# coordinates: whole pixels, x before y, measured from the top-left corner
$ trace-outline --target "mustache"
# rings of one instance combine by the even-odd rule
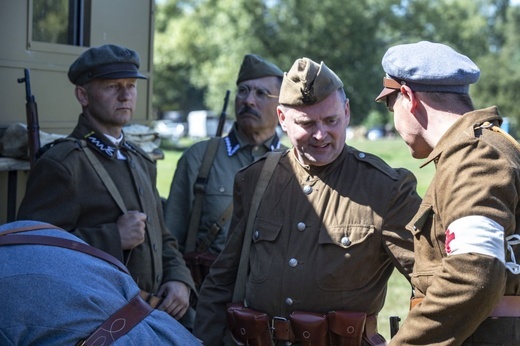
[[[240,109],[238,114],[241,115],[242,115],[245,113],[251,114],[257,117],[260,117],[260,113],[256,110],[252,108],[249,106],[245,105]]]

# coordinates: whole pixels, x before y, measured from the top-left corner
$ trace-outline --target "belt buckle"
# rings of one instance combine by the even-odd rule
[[[291,345],[293,341],[291,338],[291,333],[290,322],[287,318],[276,316],[272,318],[271,327],[272,335],[275,340],[285,341],[285,345]]]

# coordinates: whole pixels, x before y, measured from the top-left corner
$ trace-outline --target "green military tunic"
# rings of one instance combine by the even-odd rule
[[[82,239],[91,245],[100,249],[124,262],[128,253],[122,250],[120,236],[116,222],[122,212],[112,197],[78,143],[74,141],[65,141],[51,147],[37,162],[28,179],[26,193],[18,212],[17,218],[21,220],[38,220],[59,226]],[[184,282],[196,291],[189,271],[184,262],[174,239],[164,224],[160,200],[156,187],[156,165],[137,145],[123,141],[117,148],[102,134],[96,131],[82,114],[70,137],[84,139],[110,175],[121,195],[127,210],[137,210],[147,214],[145,241],[132,250],[127,266],[132,276],[140,288],[150,292],[156,292],[162,283],[174,280]],[[118,160],[115,155],[119,149],[127,160]]]
[[[447,255],[447,251],[453,251],[453,243],[446,239],[446,232],[451,227],[456,227],[452,222],[469,217],[484,217],[498,223],[503,229],[501,240],[505,237],[520,233],[520,151],[502,134],[486,129],[475,129],[476,126],[487,121],[499,125],[502,121],[496,106],[464,114],[442,137],[428,158],[426,164],[433,161],[436,166],[436,173],[425,196],[419,212],[410,225],[415,237],[415,264],[412,279],[416,296],[420,298],[426,296],[423,302],[411,311],[391,345],[460,345],[466,340],[464,345],[520,345],[520,318],[485,319],[503,295],[520,295],[520,275],[515,275],[505,267],[504,263],[491,254],[482,254],[477,252],[486,252],[484,247],[471,252]],[[511,256],[504,243],[505,262],[511,262]],[[450,234],[453,242],[463,237],[464,233]],[[520,246],[513,246],[515,258],[520,259]],[[476,240],[479,226],[461,231],[473,232]],[[447,341],[440,343],[446,336],[450,337]],[[483,238],[482,245],[488,241]]]
[[[201,216],[197,235],[198,239],[206,237],[211,226],[217,222],[228,206],[232,203],[233,183],[235,173],[239,170],[270,151],[279,149],[283,147],[276,134],[260,145],[254,146],[247,144],[236,129],[236,124],[229,134],[218,141],[218,148],[209,173],[201,211]],[[186,150],[179,160],[172,182],[164,213],[167,226],[178,241],[181,252],[184,252],[195,197],[194,188],[204,156],[210,142],[210,140],[196,143]],[[224,246],[230,223],[230,217],[224,224],[209,248],[210,252],[218,254]]]
[[[387,281],[395,267],[408,278],[413,265],[412,234],[404,228],[419,208],[420,198],[415,192],[416,178],[406,169],[393,169],[377,157],[346,146],[340,156],[332,163],[323,167],[303,167],[290,149],[281,157],[263,197],[254,224],[252,244],[249,259],[250,272],[247,278],[245,301],[249,307],[276,316],[287,318],[293,311],[324,312],[335,310],[359,311],[377,315],[383,306],[387,289]],[[236,174],[234,190],[234,214],[226,246],[212,268],[200,292],[194,334],[208,345],[221,345],[226,328],[225,305],[231,301],[252,197],[265,160],[261,159]]]

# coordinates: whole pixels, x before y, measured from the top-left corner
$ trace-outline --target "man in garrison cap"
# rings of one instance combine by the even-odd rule
[[[140,289],[163,298],[158,308],[179,319],[184,315],[190,305],[190,295],[197,294],[190,273],[176,245],[176,241],[167,228],[164,222],[160,198],[156,188],[156,166],[147,154],[137,145],[126,140],[122,127],[132,120],[137,94],[137,79],[147,79],[138,70],[140,62],[137,52],[117,45],[108,44],[86,50],[70,66],[68,77],[75,86],[74,93],[82,109],[77,125],[67,139],[53,143],[39,158],[28,179],[26,193],[18,212],[18,219],[43,221],[65,229],[89,244],[110,254],[125,264]]]
[[[396,336],[391,340],[391,345],[520,345],[520,264],[515,259],[520,258],[520,205],[519,201],[520,181],[520,146],[510,135],[500,129],[502,119],[496,106],[475,110],[469,95],[469,86],[479,80],[480,70],[468,57],[443,44],[423,41],[391,47],[383,56],[382,65],[386,75],[383,80],[384,89],[375,100],[382,102],[394,113],[395,127],[407,144],[413,157],[425,160],[422,165],[435,164],[436,171],[419,211],[407,227],[414,233],[415,251],[415,264],[412,277],[414,292],[411,310]]]
[[[243,59],[236,82],[235,107],[236,120],[228,133],[222,137],[216,137],[196,143],[185,151],[179,161],[174,175],[165,209],[165,219],[168,227],[179,242],[181,251],[186,254],[186,261],[192,268],[195,281],[200,284],[213,261],[223,248],[228,231],[232,213],[233,178],[237,171],[270,151],[285,149],[276,132],[278,122],[276,110],[283,73],[277,66],[256,54],[246,54]],[[204,259],[197,258],[203,252]]]
[[[284,74],[277,111],[280,123],[293,147],[282,153],[271,153],[238,172],[235,178],[234,201],[235,209],[226,245],[213,266],[200,291],[194,334],[208,345],[221,345],[228,330],[233,338],[243,344],[255,344],[261,340],[279,345],[294,343],[305,345],[375,345],[384,341],[377,331],[377,316],[384,304],[388,281],[395,267],[409,280],[413,264],[412,234],[404,228],[417,210],[421,200],[416,191],[416,179],[408,170],[391,168],[380,158],[346,145],[346,129],[350,119],[350,106],[339,77],[326,65],[307,58],[296,59],[290,70]],[[240,259],[245,259],[246,270],[242,273]],[[267,183],[265,190],[258,190],[255,186]],[[228,303],[238,303],[227,311]],[[254,199],[263,191],[261,201]],[[271,161],[275,156],[280,161]]]

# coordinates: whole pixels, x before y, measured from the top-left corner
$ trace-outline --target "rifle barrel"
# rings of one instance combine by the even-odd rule
[[[226,90],[226,94],[224,99],[224,103],[222,111],[220,115],[216,133],[216,137],[218,137],[222,136],[222,134],[225,122],[227,116],[226,112],[229,100],[230,90]]]

